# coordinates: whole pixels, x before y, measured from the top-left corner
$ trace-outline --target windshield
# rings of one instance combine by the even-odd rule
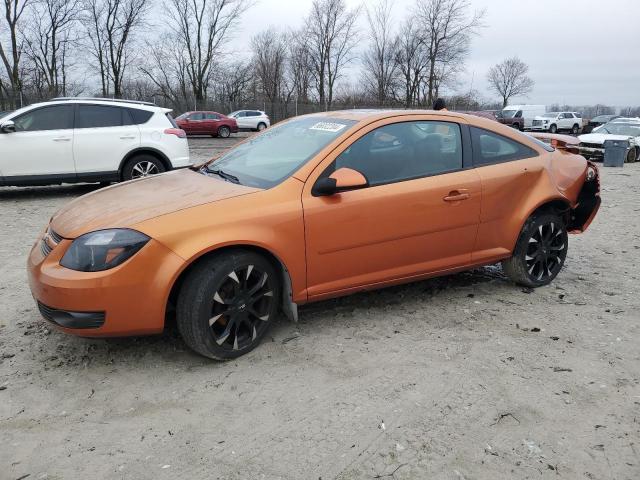
[[[185,119],[188,115],[188,113],[184,113],[175,118],[175,120],[180,120]]]
[[[235,111],[233,112],[228,114],[227,116],[230,117],[234,117],[240,113],[242,111]]]
[[[206,168],[206,172],[216,172],[220,175],[244,185],[260,188],[271,188],[287,178],[327,145],[346,131],[355,121],[325,117],[301,117],[271,128],[232,149]]]
[[[513,118],[517,110],[502,110],[500,113],[500,118]]]
[[[546,113],[541,116],[544,118],[554,118],[559,114],[557,113],[552,112],[550,113]]]
[[[640,135],[640,124],[635,125],[633,124],[624,124],[610,123],[600,127],[597,131],[599,133],[606,133],[616,135],[631,136],[635,137]]]

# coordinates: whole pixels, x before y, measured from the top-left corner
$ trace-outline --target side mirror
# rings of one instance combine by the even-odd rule
[[[337,170],[328,177],[322,178],[317,181],[312,190],[313,196],[330,196],[345,191],[369,187],[369,183],[363,174],[353,169],[343,167]]]
[[[3,133],[15,133],[16,129],[14,122],[11,120],[6,120],[0,124],[0,131]]]

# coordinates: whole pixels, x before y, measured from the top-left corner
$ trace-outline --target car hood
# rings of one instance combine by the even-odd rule
[[[623,135],[605,134],[597,133],[588,134],[579,136],[579,140],[583,143],[604,144],[604,140],[628,140],[633,137]]]
[[[74,200],[57,212],[51,219],[51,228],[60,236],[71,239],[92,231],[109,228],[126,228],[147,220],[170,213],[204,204],[261,191],[260,189],[234,184],[217,178],[200,174],[194,171],[185,169],[132,181],[95,191]]]

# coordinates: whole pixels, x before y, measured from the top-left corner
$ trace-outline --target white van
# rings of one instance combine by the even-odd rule
[[[497,118],[499,122],[519,129],[520,131],[531,128],[533,120],[536,116],[543,115],[546,111],[546,107],[543,105],[512,105],[506,107],[498,113]]]

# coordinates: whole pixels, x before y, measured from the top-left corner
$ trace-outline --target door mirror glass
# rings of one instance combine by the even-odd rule
[[[13,133],[17,130],[16,129],[14,122],[10,120],[6,120],[0,124],[0,131],[3,133]]]
[[[332,173],[329,177],[325,177],[318,180],[315,185],[312,193],[317,196],[329,196],[338,193],[350,190],[365,188],[369,186],[369,183],[364,175],[356,170],[344,167],[339,169]]]

